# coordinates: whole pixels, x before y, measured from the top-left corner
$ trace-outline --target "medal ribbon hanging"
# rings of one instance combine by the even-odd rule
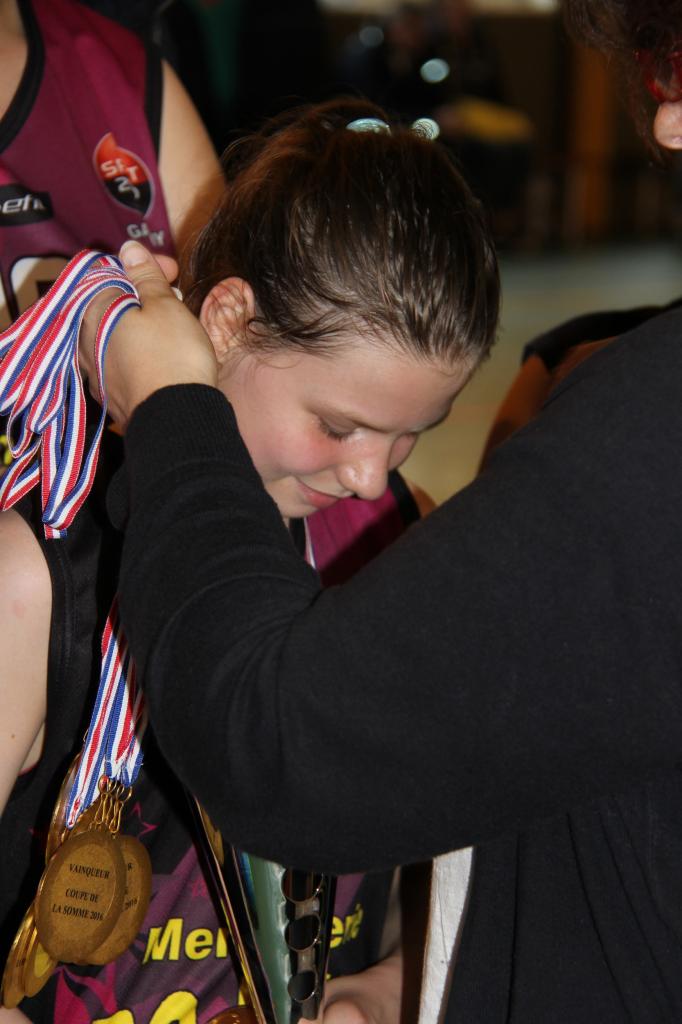
[[[14,463],[0,480],[0,510],[9,509],[40,481],[43,528],[47,539],[62,538],[92,488],[106,415],[104,383],[104,360],[109,339],[121,315],[141,303],[118,258],[85,250],[72,259],[49,291],[0,336],[0,414],[8,417],[6,434]],[[66,824],[70,829],[80,813],[94,801],[102,774],[128,786],[135,782],[142,760],[140,744],[145,722],[143,695],[136,685],[134,665],[118,617],[116,598],[106,620],[102,641],[102,663],[99,688],[78,771],[67,803]],[[120,293],[107,308],[96,335],[95,352],[102,411],[89,448],[85,453],[86,401],[78,361],[78,338],[84,314],[96,295],[110,287]]]

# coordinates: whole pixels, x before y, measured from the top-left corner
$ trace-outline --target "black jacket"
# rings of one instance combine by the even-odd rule
[[[682,513],[682,315],[674,311],[643,325],[578,367],[556,388],[539,417],[494,452],[484,474],[344,585],[321,593],[314,574],[301,564],[238,439],[232,412],[219,394],[197,387],[167,389],[151,397],[133,418],[127,437],[130,514],[122,570],[122,615],[144,681],[157,734],[167,755],[232,841],[265,856],[339,872],[411,861],[477,843],[474,888],[452,992],[452,1022],[645,1022],[682,1020],[682,871],[682,796],[678,766],[682,749],[682,549],[679,524]]]

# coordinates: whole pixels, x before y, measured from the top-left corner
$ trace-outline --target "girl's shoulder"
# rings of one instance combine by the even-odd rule
[[[50,573],[40,545],[27,521],[15,510],[0,512],[0,583],[2,587],[0,594],[1,607],[5,612],[9,608],[14,618],[22,616],[26,605],[51,599]],[[4,614],[0,618],[0,623],[5,618]]]

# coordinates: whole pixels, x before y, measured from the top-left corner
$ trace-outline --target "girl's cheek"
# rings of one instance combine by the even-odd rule
[[[339,460],[339,446],[337,442],[326,437],[305,437],[301,436],[293,443],[289,442],[287,446],[287,452],[281,461],[288,463],[294,475],[302,473],[314,473],[336,465]]]
[[[339,443],[333,439],[326,437],[316,430],[313,434],[309,434],[297,447],[298,460],[310,468],[324,468],[336,464],[340,458]]]

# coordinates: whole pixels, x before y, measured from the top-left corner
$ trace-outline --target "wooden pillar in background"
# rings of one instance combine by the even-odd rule
[[[611,175],[615,145],[615,86],[613,76],[602,57],[594,51],[576,45],[571,47],[570,77],[571,81],[568,109],[566,184],[564,202],[563,233],[566,240],[575,242],[602,238],[608,232],[611,206]]]

